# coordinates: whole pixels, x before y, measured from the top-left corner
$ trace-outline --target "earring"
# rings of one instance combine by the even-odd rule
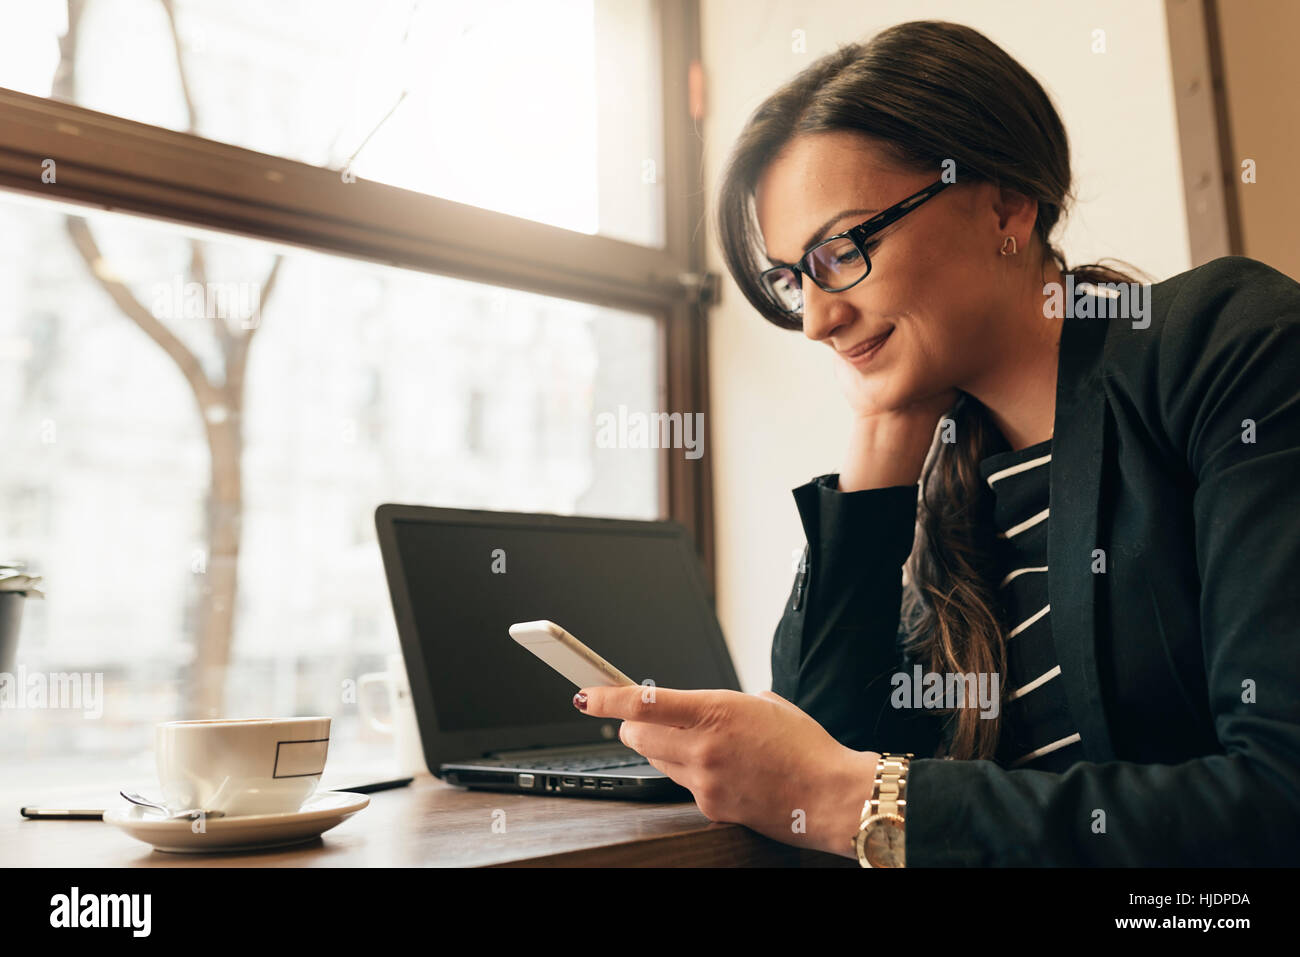
[[[1001,256],[1015,255],[1017,251],[1017,246],[1015,238],[1011,235],[1007,235],[1000,250]]]

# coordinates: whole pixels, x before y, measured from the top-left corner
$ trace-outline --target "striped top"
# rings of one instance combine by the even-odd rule
[[[1018,450],[1005,451],[982,458],[978,471],[994,494],[993,519],[998,532],[995,545],[1000,569],[999,593],[1003,602],[1007,632],[1007,671],[1001,678],[1003,728],[994,760],[1008,769],[1025,768],[1060,772],[1083,758],[1080,736],[1068,708],[1052,638],[1048,593],[1047,536],[1049,509],[1049,467],[1052,439]]]

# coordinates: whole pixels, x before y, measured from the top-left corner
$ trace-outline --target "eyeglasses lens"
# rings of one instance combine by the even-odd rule
[[[768,289],[777,304],[788,312],[802,314],[803,301],[801,277],[789,268],[779,268],[765,274]]]
[[[828,290],[837,290],[849,287],[864,277],[869,272],[869,264],[849,237],[841,237],[816,246],[805,258],[803,266],[819,286]],[[765,273],[767,288],[778,305],[790,313],[801,316],[803,309],[802,276],[788,268],[778,268]]]
[[[852,284],[863,277],[867,270],[866,262],[852,240],[847,237],[842,237],[817,246],[807,257],[807,264],[813,279],[822,287],[829,290],[841,289]]]

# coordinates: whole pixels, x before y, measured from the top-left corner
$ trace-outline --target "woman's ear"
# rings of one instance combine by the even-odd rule
[[[1037,216],[1038,201],[1008,187],[995,187],[994,209],[998,219],[997,229],[1000,235],[1014,235],[1019,248],[1025,248],[1033,231]]]

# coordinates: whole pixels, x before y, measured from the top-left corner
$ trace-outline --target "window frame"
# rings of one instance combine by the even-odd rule
[[[122,212],[374,262],[652,315],[659,325],[660,408],[668,412],[704,412],[703,456],[692,460],[673,448],[659,451],[660,514],[688,528],[704,566],[711,599],[715,589],[706,320],[715,278],[706,274],[703,232],[691,226],[703,220],[702,174],[699,0],[658,0],[664,146],[665,246],[657,249],[598,235],[589,235],[359,178],[346,181],[342,173],[90,110],[70,103],[0,88],[0,190]],[[498,251],[507,244],[519,253],[504,265]],[[54,182],[44,182],[45,160],[55,160]]]

